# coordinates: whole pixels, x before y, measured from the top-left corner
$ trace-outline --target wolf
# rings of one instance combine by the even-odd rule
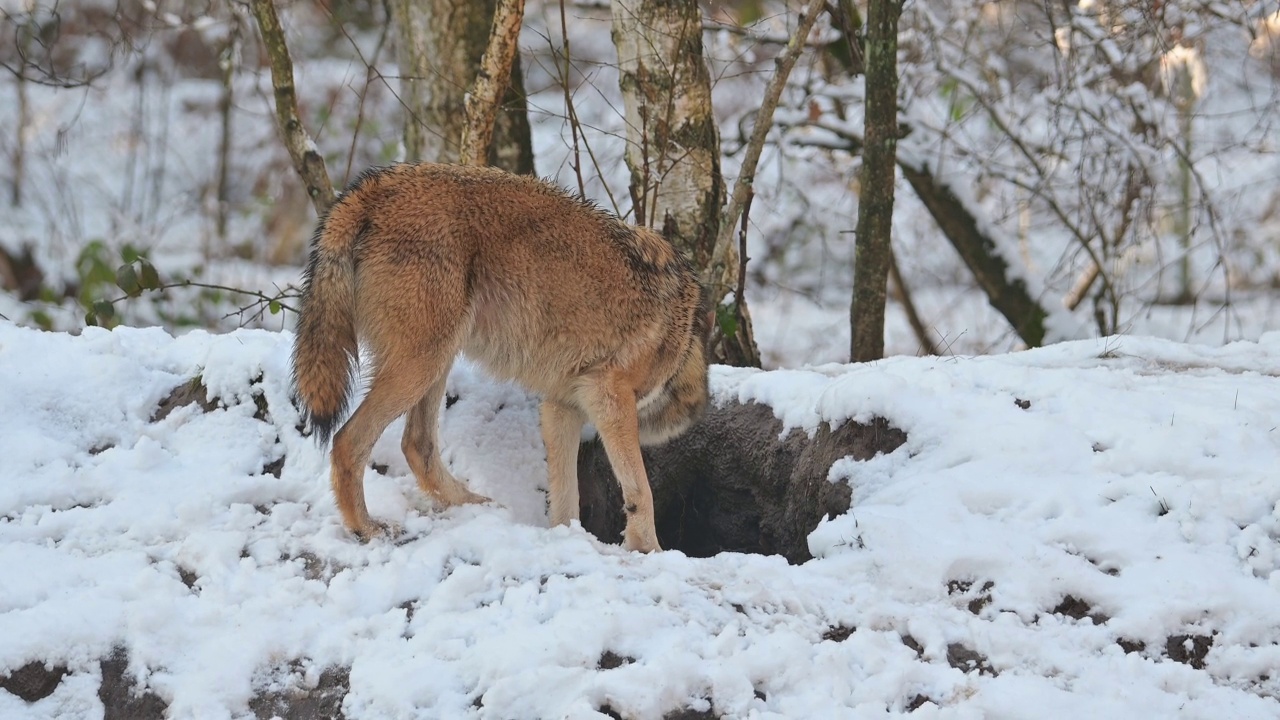
[[[661,443],[684,431],[702,414],[708,399],[708,339],[711,322],[704,290],[688,261],[655,230],[632,225],[547,181],[490,168],[432,163],[404,163],[369,169],[352,182],[318,222],[304,274],[292,359],[294,391],[304,417],[321,443],[331,442],[331,484],[345,527],[364,540],[390,530],[369,517],[362,478],[373,445],[393,419],[407,416],[400,446],[420,488],[441,506],[488,501],[452,476],[440,459],[437,422],[449,369],[460,352],[498,378],[514,380],[540,397],[540,428],[547,459],[549,518],[554,526],[579,518],[577,451],[584,422],[594,424],[623,493],[625,517],[624,548],[644,552],[661,550],[654,525],[652,496],[640,446]],[[362,402],[334,434],[349,405],[362,344],[370,359],[371,380]]]

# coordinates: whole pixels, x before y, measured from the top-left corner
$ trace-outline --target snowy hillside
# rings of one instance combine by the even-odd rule
[[[0,324],[0,680],[35,660],[68,671],[51,694],[30,703],[0,690],[0,718],[102,718],[100,661],[122,650],[128,676],[175,717],[269,716],[258,696],[319,683],[337,687],[344,717],[641,718],[681,717],[784,718],[912,716],[926,718],[1280,718],[1280,334],[1214,349],[1136,338],[1075,342],[1026,353],[978,358],[893,359],[870,365],[769,372],[715,369],[715,396],[765,402],[792,428],[881,415],[908,434],[900,450],[864,463],[837,462],[831,480],[853,485],[854,508],[810,535],[815,561],[792,567],[780,558],[732,554],[697,560],[672,551],[645,557],[597,542],[580,529],[545,529],[543,463],[533,403],[515,387],[494,385],[464,365],[454,370],[441,441],[453,472],[502,505],[435,511],[419,497],[398,450],[398,423],[381,440],[367,482],[373,515],[403,523],[407,537],[362,546],[342,531],[326,485],[326,454],[296,430],[297,414],[287,400],[289,335],[259,331],[171,336],[159,330],[86,330],[81,337],[21,329]],[[217,403],[183,402],[197,377]]]

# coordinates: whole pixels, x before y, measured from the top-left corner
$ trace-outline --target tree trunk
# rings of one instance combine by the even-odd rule
[[[884,353],[884,322],[887,280],[891,258],[890,243],[894,196],[897,126],[897,72],[896,64],[898,19],[901,8],[899,0],[869,0],[865,47],[866,86],[865,145],[863,149],[855,255],[855,278],[851,312],[851,361],[859,362],[881,359]]]
[[[14,173],[11,199],[13,207],[20,207],[22,203],[23,186],[25,181],[26,134],[30,119],[29,105],[26,76],[20,71],[16,76],[17,90],[18,118],[15,141],[15,150],[13,164]]]
[[[476,78],[489,38],[497,0],[391,0],[392,19],[396,26],[396,49],[401,81],[401,100],[406,113],[404,137],[406,161],[458,162],[466,118],[464,103],[466,90]],[[511,78],[496,125],[489,155],[490,162],[511,172],[528,174],[533,172],[533,158],[520,63],[512,65]]]

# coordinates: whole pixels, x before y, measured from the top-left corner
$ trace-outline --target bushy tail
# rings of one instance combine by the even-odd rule
[[[353,378],[358,362],[358,348],[355,324],[355,271],[352,247],[358,233],[358,224],[344,221],[352,209],[349,204],[339,202],[319,226],[313,239],[310,259],[304,274],[305,285],[302,294],[292,359],[295,396],[300,402],[304,421],[308,421],[320,443],[327,443],[346,412],[352,395]]]

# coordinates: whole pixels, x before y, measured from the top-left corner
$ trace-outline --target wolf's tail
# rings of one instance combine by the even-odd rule
[[[320,443],[327,443],[339,421],[343,418],[351,400],[353,379],[358,363],[358,348],[355,322],[356,282],[353,246],[361,231],[363,210],[358,197],[348,194],[334,205],[318,226],[312,241],[310,258],[305,272],[292,359],[295,396],[300,402],[304,421],[308,421]]]

